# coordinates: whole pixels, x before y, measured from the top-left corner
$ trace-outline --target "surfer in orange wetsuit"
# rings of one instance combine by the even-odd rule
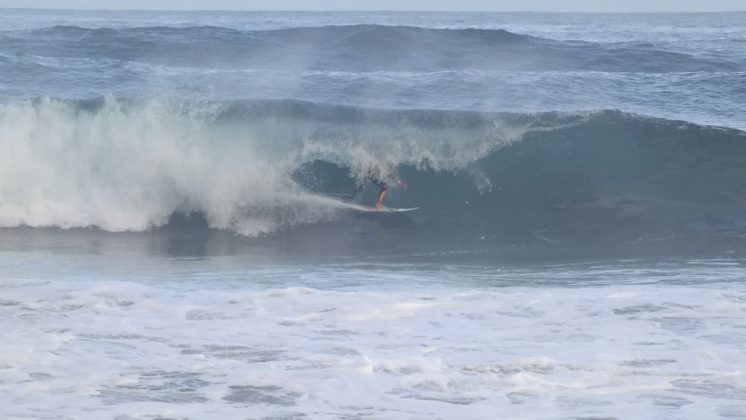
[[[359,182],[349,201],[352,201],[364,188],[366,180],[379,187],[379,192],[377,200],[374,208],[379,209],[383,207],[383,203],[388,191],[388,184],[383,179],[380,168],[376,164],[368,170],[362,182]],[[400,189],[406,189],[408,185],[393,175],[387,177],[390,178],[397,184]]]

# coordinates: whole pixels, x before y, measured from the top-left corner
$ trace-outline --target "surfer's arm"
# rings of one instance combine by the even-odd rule
[[[408,187],[409,186],[398,177],[399,176],[393,175],[391,181],[391,183],[397,185],[398,188],[401,189],[407,189]]]

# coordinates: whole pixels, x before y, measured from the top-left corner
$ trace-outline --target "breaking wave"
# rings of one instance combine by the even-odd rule
[[[94,227],[109,231],[146,231],[166,225],[176,216],[198,214],[210,228],[265,238],[304,229],[348,230],[353,234],[367,234],[367,229],[396,236],[396,241],[445,241],[463,243],[532,240],[549,243],[593,239],[641,240],[706,232],[740,233],[746,226],[746,133],[737,130],[645,117],[611,110],[579,113],[487,113],[466,111],[392,110],[326,105],[290,100],[246,101],[125,100],[108,97],[87,101],[68,101],[45,98],[0,104],[0,141],[4,152],[0,157],[0,225],[73,228]],[[353,213],[327,194],[349,193],[368,167],[374,164],[394,170],[411,186],[407,191],[392,191],[387,203],[392,206],[420,206],[421,210],[399,217]]]

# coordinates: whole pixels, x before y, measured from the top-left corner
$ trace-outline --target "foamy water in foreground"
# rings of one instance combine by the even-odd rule
[[[174,259],[128,256],[62,255],[6,252],[0,255],[0,330],[4,331],[0,359],[0,411],[2,418],[79,419],[392,418],[741,418],[746,416],[746,290],[743,266],[737,261],[679,261],[653,264],[637,261],[514,268],[435,265],[339,264],[252,264],[242,258]]]

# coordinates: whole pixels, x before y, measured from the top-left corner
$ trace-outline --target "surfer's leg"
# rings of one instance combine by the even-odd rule
[[[375,208],[382,208],[383,206],[383,202],[387,194],[387,185],[384,181],[379,181],[375,183],[378,185],[380,189],[377,202],[376,201]]]
[[[374,207],[378,209],[383,207],[383,201],[387,193],[387,190],[381,190],[379,193],[378,199]]]

